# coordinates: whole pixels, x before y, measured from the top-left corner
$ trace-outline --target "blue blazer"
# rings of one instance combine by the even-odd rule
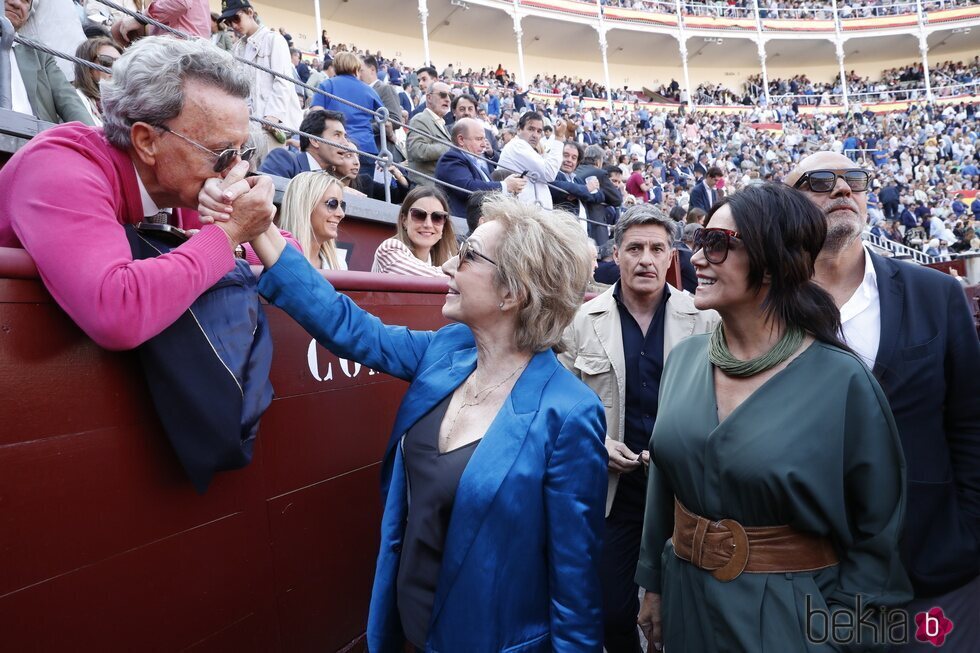
[[[699,181],[690,192],[689,208],[700,208],[706,212],[710,211],[712,204],[706,188],[705,187],[703,181]],[[717,190],[716,192],[716,199],[717,197]]]
[[[451,149],[440,157],[436,164],[435,177],[440,180],[461,188],[476,192],[481,191],[502,191],[501,181],[484,181],[474,161],[457,150]],[[457,217],[466,217],[466,206],[469,196],[450,188],[445,188],[450,205],[450,214]]]
[[[907,464],[909,490],[902,551],[903,560],[918,597],[929,597],[947,593],[980,575],[980,405],[975,386],[980,365],[980,343],[963,288],[955,279],[939,271],[871,254],[879,289],[881,330],[879,347],[873,371],[888,399],[900,433]]]
[[[598,564],[601,547],[607,479],[604,410],[595,394],[560,365],[552,350],[537,353],[519,379],[464,470],[455,497],[425,650],[444,653],[602,651],[602,619]],[[277,264],[261,275],[259,292],[284,310],[334,353],[411,382],[399,409],[382,464],[382,496],[385,504],[367,633],[371,653],[402,653],[404,646],[395,586],[409,502],[400,441],[411,426],[455,390],[477,366],[473,334],[464,324],[454,324],[433,332],[412,331],[403,327],[387,326],[339,293],[294,249],[286,248]]]
[[[271,150],[263,161],[259,169],[261,173],[278,176],[290,179],[304,172],[310,171],[309,161],[305,152],[294,153],[284,148],[277,148]]]

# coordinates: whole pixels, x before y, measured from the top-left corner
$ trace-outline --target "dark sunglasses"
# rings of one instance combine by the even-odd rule
[[[110,68],[115,64],[116,58],[105,55],[98,55],[95,59],[95,63],[104,67]]]
[[[475,262],[477,258],[481,258],[497,267],[496,262],[472,248],[469,240],[465,240],[460,245],[458,253],[460,264],[467,262]]]
[[[339,207],[341,211],[346,213],[347,203],[343,200],[339,200],[335,198],[331,198],[324,202],[324,205],[331,211],[336,211]]]
[[[859,169],[845,171],[841,173],[831,170],[815,170],[804,173],[793,187],[799,189],[803,184],[807,184],[810,191],[817,193],[830,193],[836,185],[838,178],[843,179],[852,192],[866,192],[869,186],[871,175],[867,170]]]
[[[740,241],[740,234],[735,231],[719,228],[701,228],[696,231],[693,238],[693,251],[703,250],[704,257],[710,264],[721,264],[726,260],[731,247],[735,243]]]
[[[413,207],[409,209],[408,214],[416,223],[423,224],[427,218],[431,218],[432,224],[435,226],[443,226],[450,215],[446,212],[442,211],[436,211],[428,212],[422,209]]]
[[[165,132],[176,136],[206,152],[216,159],[213,169],[214,172],[219,173],[227,169],[232,163],[237,155],[245,161],[249,161],[256,151],[255,147],[243,148],[242,150],[231,148],[220,151],[213,150],[175,131],[164,125],[159,125],[158,128]]]
[[[450,92],[438,92],[432,91],[431,94],[435,95],[442,99],[446,99],[450,96]]]

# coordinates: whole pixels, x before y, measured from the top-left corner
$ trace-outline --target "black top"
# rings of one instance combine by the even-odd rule
[[[425,648],[446,536],[448,529],[456,491],[463,472],[479,440],[444,453],[439,453],[439,431],[452,396],[450,394],[409,429],[404,439],[404,461],[406,469],[410,501],[397,580],[397,602],[402,625],[407,641],[420,649]]]
[[[620,317],[626,377],[624,435],[625,443],[633,453],[638,454],[648,448],[657,414],[661,375],[663,370],[664,328],[665,307],[670,291],[665,287],[659,304],[645,336],[636,321],[623,302],[621,284],[617,284],[614,293]],[[642,465],[637,469],[620,477],[613,508],[618,514],[636,517],[642,520],[646,493],[646,468]]]

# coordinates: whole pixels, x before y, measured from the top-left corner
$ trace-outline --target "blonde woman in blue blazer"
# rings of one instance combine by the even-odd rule
[[[339,293],[272,229],[252,244],[267,268],[260,281],[260,293],[287,312],[335,354],[412,382],[399,410],[383,462],[382,486],[385,508],[368,624],[368,646],[371,653],[402,652],[407,647],[441,653],[601,651],[602,631],[598,564],[603,526],[607,463],[603,406],[596,395],[561,366],[552,350],[575,314],[593,264],[585,236],[572,217],[499,196],[484,203],[485,222],[444,266],[450,283],[443,315],[456,323],[432,333],[385,325]]]

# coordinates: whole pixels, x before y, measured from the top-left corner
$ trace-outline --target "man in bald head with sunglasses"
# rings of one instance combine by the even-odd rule
[[[908,488],[905,530],[902,546],[903,562],[915,588],[915,599],[908,609],[911,615],[938,605],[955,626],[947,641],[968,647],[980,640],[980,518],[980,404],[973,388],[980,365],[980,341],[962,287],[950,276],[925,267],[877,255],[864,246],[861,236],[867,219],[867,196],[871,175],[848,158],[833,152],[819,152],[804,158],[785,180],[808,196],[827,215],[827,239],[816,263],[815,281],[832,295],[840,308],[844,340],[872,370],[888,398],[905,450]],[[913,650],[929,644],[911,644],[901,650]]]

